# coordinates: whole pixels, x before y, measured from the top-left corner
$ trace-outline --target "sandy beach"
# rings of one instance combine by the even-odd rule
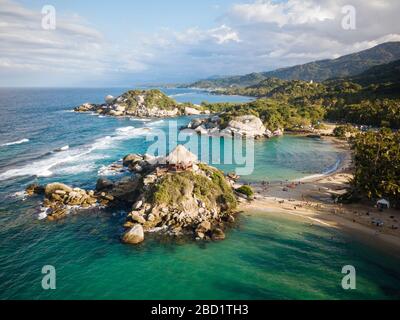
[[[328,174],[316,175],[296,181],[285,181],[258,183],[251,184],[256,194],[254,201],[241,203],[240,210],[264,213],[284,214],[288,217],[305,219],[311,224],[321,225],[327,227],[341,229],[376,245],[387,245],[393,248],[400,254],[400,218],[398,210],[391,209],[380,211],[371,203],[344,204],[334,203],[333,197],[345,193],[352,176],[352,165],[351,152],[347,142],[330,137],[322,137],[330,140],[343,150],[343,157],[336,171]]]

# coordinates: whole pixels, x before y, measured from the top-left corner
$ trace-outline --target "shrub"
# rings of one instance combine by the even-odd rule
[[[244,185],[240,187],[241,188],[236,189],[236,191],[247,196],[248,197],[252,197],[254,194],[254,192],[252,188],[248,185]]]

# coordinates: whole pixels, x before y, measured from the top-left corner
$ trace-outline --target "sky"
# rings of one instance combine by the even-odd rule
[[[77,0],[0,0],[0,86],[21,86],[98,87],[187,82],[219,75],[233,75],[267,71],[321,59],[329,59],[366,49],[387,41],[400,41],[400,0],[192,0],[115,0],[111,1]],[[41,11],[46,4],[55,8],[54,28],[47,28],[49,16]],[[342,23],[353,22],[353,28],[344,28]],[[348,6],[352,6],[355,15],[349,16]]]

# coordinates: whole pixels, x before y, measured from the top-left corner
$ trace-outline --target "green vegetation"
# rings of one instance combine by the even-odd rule
[[[338,104],[335,106],[329,107],[327,113],[327,117],[329,120],[347,122],[356,124],[369,125],[379,127],[388,127],[398,129],[400,128],[400,100],[394,99],[387,99],[381,100],[372,100],[374,101],[364,100],[359,103],[347,105],[343,104]]]
[[[326,81],[322,83],[312,83],[304,81],[286,81],[274,79],[262,82],[257,86],[235,89],[227,89],[222,93],[229,94],[237,94],[252,95],[263,98],[264,103],[268,98],[268,105],[276,104],[279,109],[279,113],[283,114],[288,123],[281,120],[275,120],[271,123],[278,122],[280,126],[292,127],[312,123],[323,118],[330,121],[342,122],[380,127],[400,128],[400,78],[399,74],[400,60],[387,65],[373,67],[373,71],[368,71],[354,78],[357,83],[349,81],[352,79],[339,79]],[[289,109],[297,111],[298,115],[302,116],[306,123],[302,123],[295,113],[290,120]],[[385,82],[379,83],[373,76],[374,72],[380,75]],[[222,110],[236,109],[230,105],[220,106]],[[273,112],[275,118],[280,117]],[[252,101],[253,105],[258,103]]]
[[[238,104],[214,104],[204,105],[214,112],[221,112],[221,122],[220,126],[222,130],[234,117],[251,114],[260,117],[266,127],[271,130],[282,129],[282,128],[290,130],[316,124],[324,118],[325,111],[323,107],[316,105],[305,105],[295,106],[285,101],[281,101],[273,99],[259,99],[248,103]]]
[[[352,146],[354,153],[355,174],[352,182],[353,190],[346,198],[355,199],[365,196],[370,199],[386,198],[391,201],[393,206],[400,206],[400,132],[393,132],[388,129],[383,129],[378,132],[370,132],[358,134],[352,141]]]
[[[239,188],[235,190],[240,193],[245,195],[250,198],[251,197],[254,195],[254,192],[252,188],[248,185],[244,185]]]
[[[144,100],[144,104],[149,108],[153,108],[157,107],[161,109],[170,110],[175,109],[178,105],[176,101],[170,98],[163,93],[157,89],[152,89],[150,90],[131,90],[126,92],[122,95],[122,99],[124,99],[124,102],[120,103],[122,106],[126,106],[128,110],[136,110],[138,106],[137,96],[143,96]]]
[[[346,138],[347,134],[351,134],[357,132],[357,129],[356,129],[352,126],[348,124],[344,125],[342,125],[335,127],[335,129],[333,131],[333,135],[338,138],[342,138],[340,139]]]
[[[231,211],[236,207],[237,203],[232,189],[226,180],[222,172],[206,165],[201,164],[201,169],[206,172],[207,176],[194,173],[191,171],[187,171],[179,173],[168,174],[163,177],[161,181],[156,184],[155,189],[151,191],[153,203],[158,205],[163,204],[175,206],[179,207],[179,206],[184,200],[194,196],[198,199],[203,201],[209,210],[217,205],[220,205],[224,211]],[[211,179],[207,177],[208,175]]]

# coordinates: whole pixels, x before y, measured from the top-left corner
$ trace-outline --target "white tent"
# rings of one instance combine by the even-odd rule
[[[166,158],[167,163],[173,165],[181,165],[186,166],[196,164],[198,159],[196,155],[192,153],[188,150],[182,145],[178,145]]]
[[[378,201],[377,202],[378,207],[383,207],[390,208],[390,202],[388,200],[384,199],[381,199]]]

